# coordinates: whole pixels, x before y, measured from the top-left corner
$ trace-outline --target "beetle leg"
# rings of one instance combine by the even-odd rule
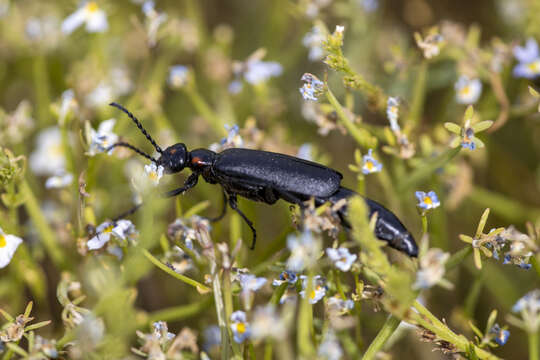
[[[119,220],[134,213],[142,206],[142,202],[138,204],[137,204],[127,211],[119,215],[112,220],[115,223]]]
[[[238,208],[237,203],[237,199],[236,195],[232,194],[229,194],[229,204],[231,208],[232,209],[236,211],[243,219],[250,228],[252,232],[253,236],[252,243],[250,247],[251,250],[253,250],[255,246],[256,240],[256,231],[253,225],[252,221],[250,221],[244,213],[239,209]]]
[[[225,216],[227,208],[227,200],[228,202],[227,196],[224,190],[222,191],[223,197],[223,205],[221,213],[216,217],[214,218],[209,218],[208,220],[211,222],[216,222],[220,220]]]
[[[162,195],[165,197],[173,197],[183,193],[195,186],[197,183],[199,174],[197,173],[192,173],[186,180],[183,186],[177,189],[170,191],[167,192]]]

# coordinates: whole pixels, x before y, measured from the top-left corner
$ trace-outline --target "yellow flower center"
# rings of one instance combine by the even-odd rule
[[[158,176],[157,172],[153,171],[149,173],[150,178],[152,181],[156,181],[158,180]]]
[[[7,242],[5,236],[2,234],[0,234],[0,248],[4,248],[7,244]]]
[[[313,299],[314,299],[316,295],[316,291],[319,291],[321,287],[319,286],[321,285],[317,285],[314,290],[313,289],[310,295],[310,298]]]
[[[112,225],[110,225],[103,230],[104,233],[108,233],[112,232],[113,227],[115,226]]]
[[[369,161],[366,161],[365,167],[369,170],[370,170],[370,171],[374,169],[374,165],[373,162]]]
[[[527,67],[531,72],[536,73],[540,71],[540,63],[538,61],[534,61],[534,62],[527,64]]]
[[[466,96],[470,94],[471,90],[469,85],[467,85],[462,88],[461,87],[460,93],[462,96]]]
[[[97,12],[99,9],[99,7],[96,2],[92,1],[86,4],[86,10],[91,13]]]
[[[432,205],[433,203],[432,199],[430,197],[426,196],[423,200],[426,205]]]
[[[245,333],[246,329],[246,327],[244,323],[241,322],[236,324],[236,328],[237,332],[241,334]]]
[[[395,114],[397,114],[398,110],[399,109],[395,106],[391,106],[390,109],[390,113]]]

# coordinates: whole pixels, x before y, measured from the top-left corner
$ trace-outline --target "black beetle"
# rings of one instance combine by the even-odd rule
[[[183,193],[195,186],[200,176],[208,183],[222,185],[224,200],[223,212],[214,221],[221,219],[226,213],[226,203],[241,216],[253,232],[251,249],[255,247],[256,231],[252,223],[237,206],[237,195],[256,201],[273,204],[280,199],[303,207],[305,202],[314,197],[317,207],[326,202],[334,203],[358,194],[351,190],[341,186],[342,174],[323,165],[284,154],[241,148],[233,148],[217,153],[207,149],[196,149],[189,152],[184,143],[178,143],[162,150],[144,128],[138,119],[130,112],[122,106],[114,102],[110,104],[126,113],[159,153],[160,157],[156,159],[137,148],[125,142],[118,142],[108,147],[106,151],[119,147],[127,147],[162,167],[166,174],[178,173],[187,167],[193,172],[186,180],[182,187],[165,193],[165,197],[173,197]],[[418,256],[418,247],[413,237],[397,217],[382,205],[368,198],[364,198],[369,209],[369,214],[378,213],[374,234],[380,239],[387,241],[390,246],[412,257]],[[346,219],[346,206],[337,211],[343,225],[348,226]]]

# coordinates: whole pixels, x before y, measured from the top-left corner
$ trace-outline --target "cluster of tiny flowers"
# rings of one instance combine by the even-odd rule
[[[301,271],[305,268],[315,263],[320,251],[320,245],[319,241],[315,240],[310,231],[304,231],[299,237],[293,234],[288,236],[287,241],[287,246],[292,253],[287,261],[287,269],[294,271]]]
[[[159,182],[163,175],[164,171],[164,167],[161,165],[155,165],[157,164],[153,162],[144,166],[144,171],[153,184],[156,186],[160,183]]]
[[[443,36],[438,33],[429,34],[423,39],[419,33],[415,33],[415,39],[418,46],[423,52],[425,58],[430,59],[438,55],[439,55],[441,45],[444,39]]]
[[[302,291],[299,292],[303,299],[307,296],[310,304],[314,304],[320,301],[326,294],[327,288],[324,283],[324,279],[319,275],[315,275],[312,280],[312,288],[310,293],[306,294],[307,289],[308,285],[308,276],[303,275],[299,276],[302,281]]]
[[[309,49],[308,59],[311,61],[316,61],[321,60],[324,56],[324,52],[322,46],[326,38],[325,35],[319,26],[314,26],[311,31],[306,34],[303,39],[303,45]]]
[[[4,233],[1,227],[0,229],[0,268],[6,267],[10,262],[19,246],[23,241],[21,238],[14,235]]]
[[[89,145],[89,149],[86,155],[92,156],[107,151],[109,155],[112,153],[112,149],[108,149],[110,146],[117,142],[119,136],[113,132],[113,130],[116,120],[114,119],[110,119],[104,121],[99,124],[97,131],[92,128],[90,130],[89,138],[90,142]]]
[[[470,78],[466,76],[462,75],[457,81],[454,86],[456,93],[456,99],[458,103],[463,104],[469,105],[477,102],[482,92],[482,82],[477,78]]]
[[[295,287],[298,277],[294,271],[285,270],[280,274],[279,279],[274,279],[272,283],[273,286],[280,286],[287,283],[287,288],[283,295],[281,296],[280,300],[280,304],[282,304],[289,300],[292,300],[296,298],[296,294]]]
[[[416,275],[416,280],[412,287],[416,289],[426,289],[438,284],[442,280],[445,273],[445,263],[450,258],[450,254],[442,251],[441,249],[433,248],[428,250],[426,254],[420,258],[420,269]]]
[[[421,191],[416,191],[415,193],[416,199],[417,197],[418,202],[417,206],[424,211],[434,209],[440,206],[440,202],[435,192],[433,191],[429,191],[428,193]]]
[[[315,75],[309,73],[305,73],[301,79],[304,83],[304,84],[299,90],[305,100],[316,101],[318,100],[317,96],[321,94],[324,88],[324,83],[318,79]]]
[[[340,247],[336,249],[332,248],[326,248],[326,252],[329,258],[333,261],[335,266],[342,271],[346,272],[350,270],[353,264],[357,258],[357,254],[351,254],[347,248]]]
[[[92,1],[84,3],[73,13],[66,18],[62,24],[62,32],[68,35],[82,25],[85,24],[86,31],[91,33],[104,32],[108,30],[108,25],[106,13],[100,9],[96,2]]]
[[[382,169],[382,163],[378,162],[372,155],[373,151],[372,149],[369,149],[367,154],[363,156],[362,174],[363,173],[365,175],[377,172],[380,172]]]
[[[537,332],[540,328],[540,289],[534,289],[525,295],[516,302],[512,308],[512,312],[521,314],[523,320],[522,327],[527,331],[531,333]]]
[[[514,76],[519,77],[530,79],[534,79],[540,75],[540,54],[536,40],[532,38],[529,38],[526,43],[524,47],[516,46],[513,50],[514,55],[519,63],[514,67],[513,72]]]
[[[512,226],[498,233],[494,236],[489,236],[493,229],[488,234],[485,245],[492,253],[493,258],[496,260],[500,260],[500,254],[503,253],[502,262],[504,265],[513,264],[525,270],[529,270],[532,266],[529,262],[530,257],[534,254],[528,245],[527,245],[530,241],[529,237],[525,234],[519,232]]]

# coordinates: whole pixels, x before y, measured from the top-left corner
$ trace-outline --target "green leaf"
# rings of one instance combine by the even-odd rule
[[[491,120],[484,120],[486,121],[482,121],[472,126],[472,128],[476,134],[477,133],[483,131],[491,127],[493,123],[493,121]]]
[[[450,122],[445,122],[444,125],[445,128],[449,131],[455,134],[460,135],[461,133],[461,127],[457,124]]]
[[[540,97],[540,93],[538,93],[538,91],[533,87],[529,85],[528,88],[529,92],[533,97],[538,98]]]
[[[476,233],[476,237],[479,238],[482,233],[486,224],[488,216],[489,216],[490,210],[491,209],[487,208],[482,215],[478,225]]]
[[[464,116],[464,121],[471,120],[474,115],[474,109],[472,105],[469,105],[466,110]]]
[[[469,320],[469,325],[473,331],[479,338],[483,338],[483,333],[470,321]]]

